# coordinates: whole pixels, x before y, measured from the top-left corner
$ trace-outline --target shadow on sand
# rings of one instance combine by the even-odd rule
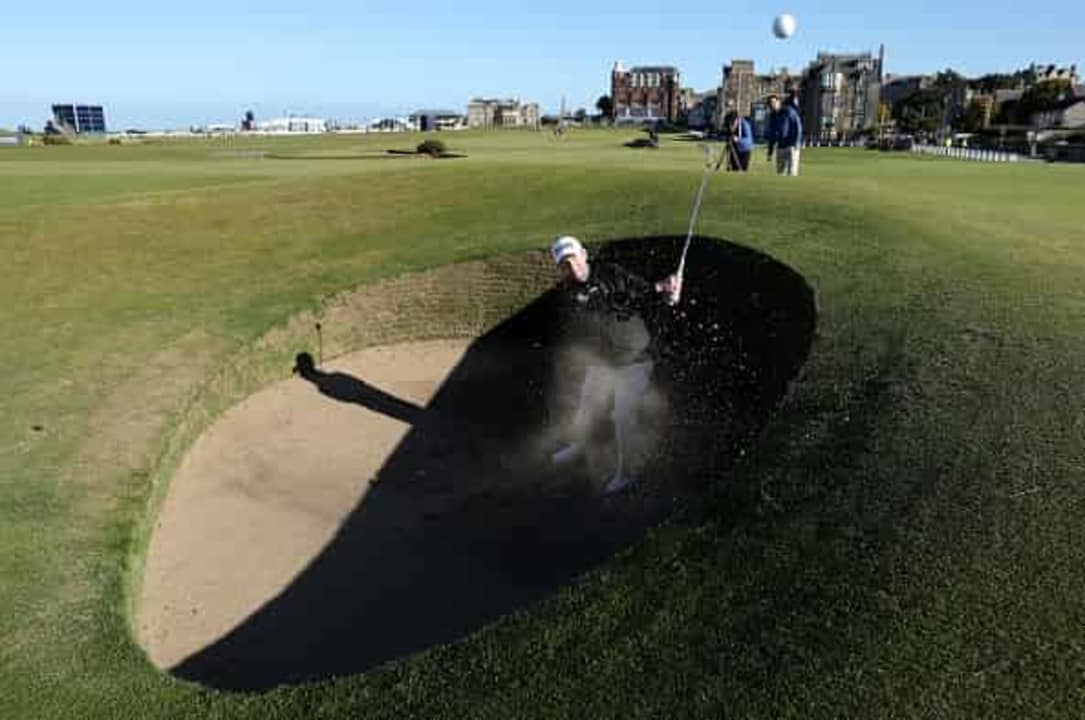
[[[684,302],[677,308],[664,307],[647,319],[659,342],[656,382],[670,409],[635,491],[602,498],[586,473],[554,468],[546,459],[554,447],[545,431],[562,401],[557,379],[577,374],[555,351],[561,337],[554,291],[547,292],[512,317],[474,341],[427,406],[421,410],[348,376],[307,371],[310,380],[333,401],[355,402],[413,424],[333,540],[289,586],[225,636],[170,670],[177,676],[222,689],[255,690],[361,672],[398,657],[462,637],[509,612],[543,598],[639,538],[683,501],[693,501],[730,463],[741,445],[758,431],[805,360],[816,322],[813,292],[800,275],[763,254],[719,240],[696,238],[689,254]],[[595,251],[595,256],[614,260],[652,280],[673,270],[683,237],[653,237],[611,242]]]

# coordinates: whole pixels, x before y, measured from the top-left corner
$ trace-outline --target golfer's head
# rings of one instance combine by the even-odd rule
[[[772,111],[776,112],[780,110],[781,102],[779,96],[775,94],[773,94],[768,97],[768,103]]]
[[[551,247],[551,255],[562,276],[566,279],[571,281],[586,282],[589,276],[589,271],[586,250],[577,238],[566,235],[557,237]]]

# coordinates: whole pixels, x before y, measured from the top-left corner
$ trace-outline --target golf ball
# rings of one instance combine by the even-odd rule
[[[784,13],[777,16],[773,23],[773,32],[776,37],[780,39],[787,39],[793,34],[796,28],[796,20],[792,15]]]

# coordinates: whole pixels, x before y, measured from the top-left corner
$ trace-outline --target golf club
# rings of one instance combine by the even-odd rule
[[[684,270],[688,251],[707,184],[712,173],[718,170],[719,163],[714,161],[714,152],[710,145],[701,145],[705,155],[705,169],[695,199],[690,218],[687,234],[676,273],[680,281],[684,278]]]

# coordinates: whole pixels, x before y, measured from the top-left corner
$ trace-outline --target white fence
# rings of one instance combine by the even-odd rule
[[[914,144],[911,148],[912,152],[965,160],[988,162],[1018,162],[1023,157],[1018,153],[961,147],[951,147]]]

